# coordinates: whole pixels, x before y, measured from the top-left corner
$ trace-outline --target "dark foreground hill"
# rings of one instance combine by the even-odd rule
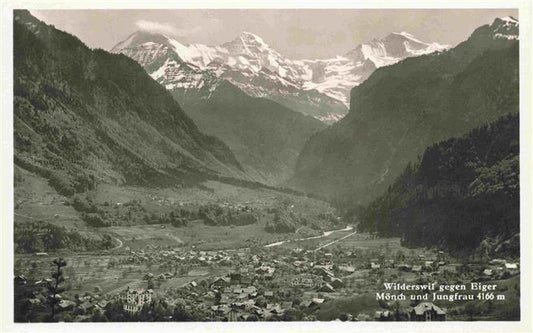
[[[60,192],[67,195],[92,189],[97,181],[149,185],[195,182],[209,176],[242,176],[241,167],[228,147],[217,138],[202,134],[196,126],[164,88],[148,76],[139,64],[125,56],[113,54],[100,50],[91,50],[75,37],[37,20],[27,11],[14,11],[14,164],[44,176]]]
[[[519,176],[519,117],[517,114],[505,116],[496,122],[474,129],[467,135],[460,138],[453,138],[427,148],[420,163],[409,165],[384,194],[356,213],[361,230],[374,231],[383,236],[401,236],[407,244],[442,247],[457,251],[471,251],[477,249],[486,254],[495,255],[519,256],[520,195]]]

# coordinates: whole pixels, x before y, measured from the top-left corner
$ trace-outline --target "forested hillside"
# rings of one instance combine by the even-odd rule
[[[216,138],[202,134],[165,89],[147,75],[136,62],[122,55],[111,54],[101,50],[91,50],[75,37],[43,23],[26,11],[14,11],[14,156],[15,164],[49,179],[51,185],[61,193],[67,195],[92,189],[98,181],[150,185],[180,183],[202,179],[207,175],[242,176],[241,167],[228,147]]]
[[[407,59],[397,64],[376,70],[365,82],[352,90],[350,113],[344,119],[313,136],[306,144],[299,157],[294,178],[290,184],[302,190],[320,193],[342,204],[368,203],[387,188],[408,164],[422,154],[428,146],[454,136],[460,136],[472,129],[485,123],[491,122],[508,113],[519,113],[519,61],[518,22],[511,18],[495,20],[493,24],[480,27],[473,32],[469,39],[448,51]]]
[[[256,180],[265,183],[274,185],[282,183],[292,176],[298,155],[308,138],[327,126],[318,120],[287,108],[282,105],[265,98],[250,97],[229,81],[221,81],[208,95],[200,96],[189,90],[174,89],[171,93],[203,132],[220,138],[229,146],[246,173]]]
[[[476,128],[465,136],[444,141],[427,148],[420,162],[409,165],[384,194],[364,208],[352,210],[351,214],[358,219],[360,230],[374,231],[383,236],[401,236],[407,244],[420,246],[441,247],[457,251],[472,251],[479,247],[493,254],[515,256],[519,256],[519,244],[518,237],[520,221],[519,164],[519,117],[515,114],[506,116],[496,122]],[[515,241],[508,241],[514,237]]]

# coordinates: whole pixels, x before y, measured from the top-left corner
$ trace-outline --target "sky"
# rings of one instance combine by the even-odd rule
[[[76,36],[90,47],[109,50],[119,42],[124,40],[132,33],[139,30],[145,30],[161,32],[184,43],[198,43],[210,45],[218,45],[232,40],[242,31],[250,32],[262,37],[264,41],[283,55],[292,59],[304,59],[327,58],[344,54],[359,44],[378,38],[382,38],[392,32],[407,32],[426,42],[436,42],[453,46],[468,38],[474,29],[482,25],[491,23],[497,17],[512,16],[518,19],[518,10],[514,9],[239,9],[210,9],[126,10],[115,9],[111,10],[30,10],[36,17]]]

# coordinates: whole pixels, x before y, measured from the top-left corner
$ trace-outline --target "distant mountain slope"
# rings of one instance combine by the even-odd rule
[[[448,51],[406,59],[394,65],[378,69],[361,85],[352,90],[350,114],[337,123],[310,138],[299,157],[292,185],[299,189],[324,195],[344,203],[368,202],[388,187],[410,161],[414,161],[427,146],[450,137],[460,135],[475,127],[495,120],[506,113],[517,113],[519,109],[518,48],[518,22],[511,18],[503,18],[475,30],[468,40]]]
[[[485,240],[481,246],[492,255],[500,255],[519,256],[519,241],[508,241],[514,237],[518,240],[520,217],[519,154],[519,116],[515,114],[506,116],[495,122],[475,129],[465,136],[444,141],[430,147],[426,150],[420,163],[408,166],[403,173],[385,193],[357,213],[360,230],[375,231],[384,236],[401,236],[407,244],[421,246],[436,246],[463,251],[473,251]]]
[[[334,122],[347,113],[350,89],[364,81],[376,68],[392,64],[408,57],[444,50],[447,46],[421,42],[408,33],[393,33],[380,40],[375,39],[368,43],[359,45],[345,55],[330,59],[308,60],[292,60],[285,57],[264,42],[262,38],[249,32],[243,32],[233,40],[218,46],[210,46],[199,44],[184,45],[177,40],[158,33],[138,31],[113,48],[112,52],[123,53],[135,59],[144,66],[162,56],[166,57],[170,51],[185,63],[204,72],[207,71],[219,78],[227,80],[251,96],[271,99],[289,108],[314,117],[326,122]],[[148,72],[154,77],[161,77],[168,89],[172,89],[178,85],[183,85],[183,75],[166,75],[169,64],[160,61],[159,67],[151,67]],[[202,75],[186,76],[186,82],[190,83],[195,80],[202,81]],[[199,86],[199,82],[192,85]]]
[[[230,147],[248,175],[254,180],[271,185],[281,184],[292,176],[297,157],[304,144],[310,136],[326,126],[320,121],[287,108],[269,99],[252,97],[228,81],[215,75],[212,71],[200,68],[185,62],[167,46],[168,41],[163,35],[135,34],[132,43],[150,40],[156,41],[141,44],[144,50],[125,48],[124,53],[140,63],[153,78],[166,87],[203,132],[219,137]]]
[[[273,185],[283,183],[292,176],[298,154],[309,137],[325,127],[323,123],[313,118],[288,109],[280,104],[267,99],[250,97],[228,81],[222,80],[217,84],[215,89],[195,92],[185,89],[175,89],[171,92],[202,131],[220,138],[230,147],[248,175],[261,182]],[[208,95],[200,97],[199,93],[204,93]]]
[[[165,89],[149,77],[137,63],[122,55],[110,54],[101,50],[91,50],[76,38],[43,23],[33,17],[29,12],[17,10],[14,14],[14,122],[15,164],[45,176],[62,193],[67,194],[92,188],[97,180],[151,185],[179,183],[211,175],[230,176],[242,176],[241,167],[228,147],[216,138],[202,134]]]

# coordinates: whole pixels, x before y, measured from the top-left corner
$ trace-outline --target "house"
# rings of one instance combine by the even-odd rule
[[[506,271],[507,271],[513,274],[518,273],[519,268],[517,263],[505,263],[504,267]]]
[[[386,310],[384,311],[376,311],[374,317],[375,320],[378,321],[390,321],[394,320],[393,312]]]
[[[414,307],[410,312],[410,317],[411,321],[445,321],[446,316],[446,312],[444,310],[430,302],[422,302]]]
[[[257,291],[256,287],[252,286],[247,287],[242,289],[243,292],[248,294],[252,294],[256,292],[257,292]]]
[[[502,266],[506,264],[506,260],[504,259],[492,259],[489,263],[489,264],[494,265],[502,265]]]
[[[274,296],[274,292],[272,291],[265,291],[264,294],[265,297],[272,297]]]
[[[381,267],[381,265],[377,263],[371,262],[370,264],[370,268],[373,269],[380,269]]]
[[[292,302],[290,301],[284,301],[286,302],[282,302],[281,307],[284,309],[288,309],[292,308]]]
[[[312,278],[303,278],[299,276],[294,278],[291,281],[291,285],[293,286],[297,286],[307,288],[312,288],[315,284]]]
[[[98,308],[103,309],[107,306],[108,302],[106,300],[102,300],[98,302],[97,301],[96,305]]]
[[[213,286],[217,288],[229,286],[231,282],[231,279],[228,277],[220,277],[216,279],[215,279],[211,286]]]
[[[408,272],[412,270],[412,266],[410,265],[408,265],[403,263],[398,265],[398,269],[404,272]]]
[[[116,298],[124,302],[123,309],[132,314],[134,314],[141,310],[144,304],[151,303],[152,301],[153,290],[149,289],[145,290],[143,289],[139,289],[135,290],[128,287],[125,291],[119,294]]]
[[[68,300],[61,300],[58,304],[59,308],[62,310],[72,310],[76,305],[76,303],[72,301]]]
[[[90,302],[83,302],[77,307],[82,310],[86,313],[93,309],[95,306],[96,305]]]
[[[321,298],[313,298],[312,300],[312,304],[318,305],[317,306],[322,304],[323,302],[324,304],[325,299]]]
[[[282,314],[282,312],[283,312],[281,307],[280,304],[274,304],[268,303],[266,309],[271,312],[269,313],[276,314]]]
[[[339,271],[344,272],[348,274],[354,273],[355,271],[355,267],[351,266],[339,266]]]
[[[334,275],[327,267],[321,266],[314,266],[313,269],[315,273],[324,277],[324,278],[333,277]]]
[[[491,277],[493,274],[493,273],[492,269],[486,269],[483,271],[483,275],[487,277]]]
[[[416,265],[412,266],[412,272],[415,272],[420,273],[422,270],[422,266],[420,265]]]

